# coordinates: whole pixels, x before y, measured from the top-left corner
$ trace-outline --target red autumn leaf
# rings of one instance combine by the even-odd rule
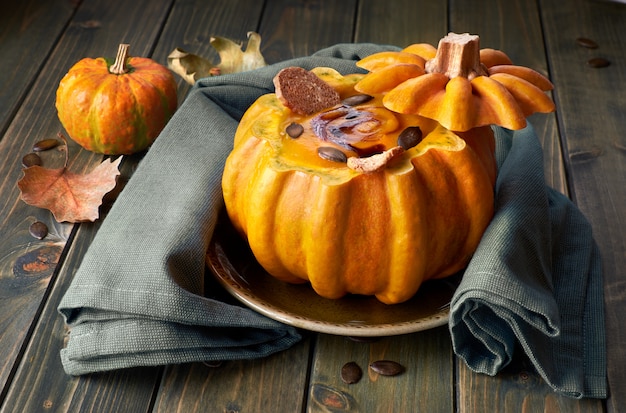
[[[122,158],[120,156],[116,161],[106,160],[88,174],[77,174],[70,171],[66,167],[55,169],[49,169],[39,166],[32,166],[24,169],[24,177],[17,183],[21,193],[21,199],[28,204],[50,210],[58,222],[70,222],[95,221],[99,216],[99,207],[102,203],[103,196],[115,187],[117,177],[120,173],[118,168]]]

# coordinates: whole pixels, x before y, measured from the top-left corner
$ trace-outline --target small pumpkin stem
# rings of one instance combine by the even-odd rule
[[[440,40],[437,51],[436,56],[432,59],[426,62],[425,69],[427,73],[441,73],[451,78],[460,76],[468,78],[470,80],[477,76],[482,76],[487,74],[486,70],[480,62],[480,49],[479,36],[466,33],[462,34],[450,33]]]
[[[126,61],[128,57],[129,44],[120,44],[118,48],[118,52],[117,53],[115,62],[109,67],[109,72],[113,74],[123,74],[128,72],[128,68],[126,64]]]

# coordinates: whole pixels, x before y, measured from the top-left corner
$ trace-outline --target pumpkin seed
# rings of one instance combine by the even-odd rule
[[[588,38],[580,37],[576,39],[576,41],[580,46],[585,47],[590,49],[594,49],[598,48],[598,44],[594,41]]]
[[[42,161],[40,157],[35,153],[29,153],[22,158],[22,164],[24,167],[28,167],[36,165],[41,165]]]
[[[287,126],[286,131],[286,132],[291,138],[295,139],[299,137],[303,132],[304,130],[303,126],[299,124],[294,122]]]
[[[421,142],[422,138],[422,132],[419,126],[411,126],[413,127],[408,127],[401,132],[398,137],[397,142],[398,146],[401,146],[405,151],[415,146]]]
[[[395,376],[400,374],[404,372],[404,367],[400,364],[394,361],[388,360],[377,360],[379,361],[372,362],[369,366],[373,371],[381,375],[386,376]]]
[[[588,65],[591,67],[596,68],[602,68],[606,67],[610,65],[610,61],[604,58],[598,58],[593,58],[588,61]]]
[[[57,146],[61,143],[59,140],[50,138],[52,139],[46,139],[39,141],[35,143],[32,149],[35,152],[39,152],[48,150],[53,148]]]
[[[42,239],[46,237],[48,233],[48,228],[46,224],[42,222],[38,221],[37,221],[30,225],[29,230],[30,234],[34,237],[41,240]]]
[[[347,156],[340,150],[333,147],[319,147],[317,151],[319,156],[324,159],[335,162],[343,163],[347,162]]]
[[[359,382],[362,377],[362,370],[357,363],[352,361],[347,363],[342,366],[341,371],[341,380],[348,384],[353,384]]]
[[[348,106],[356,106],[367,102],[373,98],[373,96],[365,94],[359,94],[357,95],[351,96],[347,98],[342,101],[342,104]]]

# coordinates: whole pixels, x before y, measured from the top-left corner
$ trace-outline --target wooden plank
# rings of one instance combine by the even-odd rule
[[[44,62],[73,14],[76,3],[60,0],[55,0],[43,2],[36,0],[28,0],[16,2],[4,2],[0,16],[0,57],[0,71],[2,75],[0,79],[0,136],[5,131],[9,123],[28,92],[35,78],[39,73]]]
[[[354,24],[354,13],[356,6],[356,0],[345,0],[340,1],[330,0],[309,1],[303,0],[277,0],[266,3],[266,8],[263,15],[259,31],[263,39],[262,52],[269,64],[296,57],[307,56],[323,48],[344,42],[351,42]]]
[[[212,368],[200,363],[167,367],[162,383],[154,404],[154,411],[165,412],[224,411],[301,411],[303,402],[302,389],[306,387],[310,343],[308,340],[287,351],[260,360],[244,361],[228,361],[218,368]],[[262,2],[251,0],[220,2],[218,7],[201,0],[190,2],[179,2],[174,5],[154,54],[154,58],[159,61],[164,60],[176,46],[218,62],[219,58],[209,42],[210,36],[217,35],[239,41],[245,40],[247,31],[256,31],[261,18]],[[188,86],[182,86],[181,90],[187,90]],[[263,39],[267,34],[262,32]]]
[[[104,405],[108,412],[146,412],[160,381],[162,368],[137,368],[91,375],[80,378],[67,375],[63,371],[59,353],[64,344],[68,330],[56,309],[64,292],[69,287],[72,277],[99,225],[81,226],[76,235],[77,242],[73,243],[56,282],[12,382],[1,410],[1,413],[47,411],[100,411]]]
[[[394,337],[382,338],[371,343],[357,342],[344,337],[320,335],[315,349],[314,362],[309,394],[308,412],[348,411],[353,412],[454,412],[454,381],[452,357],[449,342],[449,335],[445,326],[428,331]],[[381,376],[368,368],[369,364],[378,360],[391,360],[399,363],[407,369],[400,375],[391,377]],[[347,384],[341,380],[341,368],[347,362],[356,362],[363,371],[363,377],[357,384]]]
[[[0,309],[12,307],[12,311],[0,311],[0,396],[4,393],[4,385],[11,374],[14,360],[19,353],[30,323],[39,306],[40,285],[47,283],[53,272],[53,266],[45,265],[35,267],[31,264],[45,258],[52,262],[58,259],[68,232],[63,225],[50,225],[52,235],[44,242],[29,246],[33,239],[28,233],[28,226],[39,217],[45,220],[46,214],[26,215],[16,218],[11,213],[17,203],[15,183],[19,178],[21,159],[28,151],[13,151],[6,148],[23,139],[10,132],[4,134],[16,112],[30,91],[35,78],[40,72],[44,62],[74,11],[72,3],[61,0],[42,2],[30,0],[3,4],[0,16],[0,55],[4,57],[0,62],[0,70],[3,74],[0,78],[0,126],[2,158],[2,166],[0,186],[0,235],[2,239],[0,266]]]
[[[548,389],[545,383],[526,362],[517,361],[495,377],[475,374],[463,363],[458,363],[459,412],[502,412],[506,411],[524,413],[551,412],[575,413],[573,412],[600,413],[604,411],[601,401],[590,399],[577,400],[560,395]]]
[[[41,139],[54,137],[62,129],[57,118],[54,104],[56,88],[60,79],[71,66],[82,57],[115,54],[118,42],[125,41],[135,45],[133,49],[136,55],[146,55],[157,38],[169,7],[170,0],[156,1],[146,1],[129,4],[115,4],[105,1],[96,1],[83,3],[41,72],[46,75],[38,77],[5,134],[11,138],[0,141],[0,150],[5,160],[0,166],[0,175],[3,179],[0,189],[0,237],[3,241],[0,247],[0,277],[2,296],[0,303],[0,327],[3,333],[0,340],[2,395],[6,392],[6,385],[17,365],[23,343],[28,340],[33,321],[38,317],[39,308],[47,293],[49,283],[63,261],[62,252],[72,228],[70,224],[57,224],[49,211],[25,205],[19,198],[19,190],[15,184],[21,177],[21,157],[30,151],[33,144]],[[69,169],[76,173],[87,172],[102,161],[102,156],[85,151],[69,141]],[[40,241],[29,235],[28,228],[37,219],[47,224],[51,231],[49,236]],[[52,150],[50,162],[45,161],[44,165],[50,167],[61,167],[63,157],[60,152]],[[18,381],[14,388],[29,389],[33,386],[49,386],[47,382],[40,382],[28,375],[34,381],[25,386]],[[116,33],[115,38],[110,37],[110,33]],[[54,309],[57,303],[49,303]],[[46,348],[30,350],[35,352]]]
[[[248,32],[257,31],[264,3],[256,0],[239,0],[208,3],[202,0],[193,1],[177,1],[168,17],[166,25],[153,53],[152,58],[163,64],[167,64],[167,57],[174,48],[179,48],[203,57],[216,64],[220,61],[219,55],[210,43],[211,37],[218,36],[228,38],[236,42],[246,44]],[[186,84],[176,76],[179,81],[179,98],[181,103],[191,86]]]
[[[355,42],[371,42],[379,44],[392,44],[400,47],[404,47],[414,43],[428,43],[436,46],[440,38],[447,34],[447,3],[439,1],[411,0],[394,1],[393,3],[375,0],[365,0],[359,2],[355,38]]]
[[[542,27],[536,3],[522,0],[480,0],[469,2],[461,0],[452,0],[450,7],[450,31],[461,33],[467,32],[480,35],[481,46],[503,50],[515,64],[529,67],[549,77],[542,35]],[[544,150],[544,167],[547,184],[563,193],[568,194],[566,178],[555,115],[535,114],[528,119],[535,129]]]
[[[540,16],[536,3],[522,0],[515,1],[503,0],[485,0],[478,2],[465,2],[457,0],[452,2],[450,21],[452,31],[479,34],[481,38],[481,47],[489,47],[499,49],[507,53],[514,63],[530,67],[547,75],[548,70],[543,43]],[[499,375],[497,379],[473,373],[459,360],[459,410],[464,411],[498,411],[523,409],[525,411],[550,411],[555,405],[567,407],[563,411],[596,411],[602,407],[599,402],[573,401],[561,396],[556,396],[551,388],[547,385],[530,369],[522,369],[520,364],[509,368],[507,373]],[[555,115],[534,115],[531,121],[535,127],[544,149],[544,165],[547,183],[567,194],[566,177],[564,170]],[[552,73],[553,78],[558,81],[558,74]],[[528,395],[531,388],[533,395]]]
[[[310,343],[307,339],[288,350],[257,360],[227,361],[217,367],[212,367],[199,363],[167,367],[155,404],[153,412],[174,413],[188,413],[212,411],[221,412],[302,412],[303,399],[302,392],[306,388]]]
[[[566,3],[553,0],[541,0],[541,8],[550,65],[556,86],[559,111],[559,119],[566,155],[567,168],[575,202],[591,222],[603,259],[608,365],[608,379],[611,392],[606,406],[609,412],[621,411],[626,405],[626,393],[622,390],[626,381],[626,355],[623,350],[626,339],[626,324],[623,315],[626,311],[626,296],[624,292],[624,263],[626,259],[626,171],[624,130],[626,130],[625,104],[622,91],[626,90],[626,64],[624,57],[626,38],[623,28],[626,21],[626,8],[622,5],[610,2],[575,0]],[[613,63],[606,68],[596,69],[587,65],[587,61],[594,57],[606,58]],[[587,49],[576,44],[577,37],[586,37],[598,43],[598,49]]]
[[[374,344],[351,343],[344,338],[327,335],[320,335],[317,342],[309,392],[308,408],[310,412],[334,411],[328,405],[334,399],[323,400],[320,395],[335,395],[357,406],[352,411],[453,411],[454,390],[453,363],[450,339],[446,328],[439,328],[427,332],[387,338]],[[437,43],[441,33],[446,34],[446,2],[410,1],[394,2],[393,7],[382,1],[363,1],[358,10],[355,32],[355,41],[403,46],[419,42]],[[365,371],[368,363],[383,356],[407,364],[408,370],[403,377],[392,378],[371,376],[366,373],[362,383],[348,386],[339,379],[339,372],[344,362],[357,361]],[[389,405],[374,406],[375,401],[386,401]],[[429,392],[428,397],[424,397],[424,392]]]

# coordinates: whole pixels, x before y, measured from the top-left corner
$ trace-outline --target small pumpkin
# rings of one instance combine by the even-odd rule
[[[168,69],[151,59],[140,57],[128,57],[128,44],[121,44],[114,62],[104,58],[85,58],[76,63],[61,80],[56,93],[56,106],[59,119],[70,137],[87,150],[110,155],[130,154],[142,151],[152,144],[177,108],[177,87],[174,77]]]

